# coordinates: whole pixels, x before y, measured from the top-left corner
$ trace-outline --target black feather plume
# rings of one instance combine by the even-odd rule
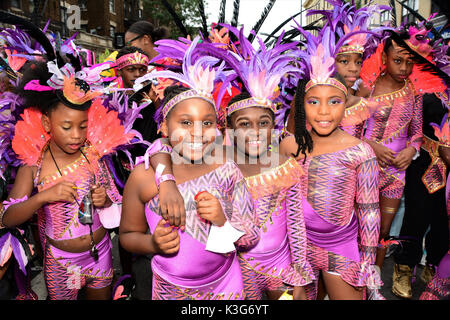
[[[80,60],[78,56],[74,56],[73,54],[66,54],[66,55],[69,59],[70,60],[70,64],[74,67],[75,72],[81,71],[82,68]]]
[[[4,11],[0,11],[0,22],[7,24],[14,25],[19,28],[26,33],[31,37],[41,44],[46,53],[48,60],[55,60],[55,53],[54,49],[49,40],[42,30],[35,25],[29,21],[25,19],[9,13]]]
[[[398,0],[396,0],[397,2],[401,4],[402,8],[403,7],[417,19],[420,21],[426,21],[427,19],[425,18],[416,11],[404,3],[403,3]],[[436,38],[442,38],[442,37],[437,30],[433,27],[430,30]]]
[[[220,9],[219,14],[218,23],[225,23],[225,14],[226,4],[226,0],[222,0],[220,5]]]
[[[202,0],[198,0],[199,11],[202,21],[202,32],[204,36],[204,37],[208,37],[208,31],[207,20],[205,10],[204,1]]]
[[[240,0],[234,0],[233,5],[233,16],[231,21],[231,25],[235,27],[237,27],[238,23],[239,13],[240,4]]]
[[[182,21],[174,9],[167,0],[161,0],[162,4],[164,5],[167,10],[171,15],[174,20],[175,23],[183,35],[185,37],[189,36],[188,35],[187,29],[185,27]]]
[[[248,36],[248,40],[252,43],[256,35],[259,31],[262,25],[266,19],[276,1],[277,0],[270,0],[266,7],[264,9],[260,18],[256,23],[251,30],[255,31],[253,35],[252,33]]]
[[[397,45],[406,50],[411,54],[411,57],[414,62],[421,70],[425,72],[429,72],[433,75],[437,76],[447,83],[450,81],[450,77],[446,73],[442,71],[435,65],[410,48],[406,42],[402,38],[399,34],[391,30],[387,30],[390,34],[392,39]]]
[[[276,33],[280,30],[288,23],[297,16],[304,12],[304,11],[308,9],[303,9],[303,10],[299,12],[294,15],[293,15],[284,21],[268,35],[264,42],[266,43],[274,37]]]

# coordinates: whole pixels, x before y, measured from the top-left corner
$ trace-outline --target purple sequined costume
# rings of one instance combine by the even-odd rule
[[[245,250],[255,245],[259,239],[259,232],[251,196],[249,193],[241,172],[233,161],[227,161],[226,163],[200,177],[190,180],[178,185],[185,202],[186,212],[186,231],[179,231],[180,239],[180,250],[174,255],[155,255],[152,260],[152,269],[154,274],[152,299],[157,300],[217,300],[240,300],[245,299],[242,277],[236,252],[224,254],[207,251],[206,247],[212,224],[208,221],[202,220],[198,215],[196,209],[195,195],[201,191],[207,191],[219,199],[227,219],[234,228],[246,232],[241,238],[235,242],[237,250]],[[145,212],[150,231],[153,233],[157,224],[161,219],[159,207],[159,198],[157,196],[147,203]]]
[[[88,225],[82,225],[78,219],[79,205],[75,202],[56,202],[47,204],[38,210],[38,221],[41,240],[44,250],[44,277],[46,282],[48,294],[51,300],[59,300],[76,299],[78,290],[85,285],[92,288],[102,288],[111,284],[113,275],[111,248],[112,244],[107,232],[102,241],[97,246],[99,253],[99,258],[96,262],[89,252],[74,253],[61,250],[54,247],[47,241],[46,237],[56,240],[64,240],[77,238],[81,236],[89,236],[90,232]],[[62,176],[57,171],[53,174],[44,177],[40,176],[41,158],[37,164],[38,169],[35,181],[35,185],[39,192],[49,188],[64,180],[72,182],[78,187],[78,203],[89,192],[95,182],[105,187],[108,197],[115,203],[121,203],[121,197],[117,190],[105,164],[99,160],[98,153],[93,146],[87,144],[81,149],[85,156],[81,155],[77,160],[61,169]],[[92,230],[94,232],[102,226],[99,215],[99,210],[94,210]]]
[[[367,127],[364,136],[368,139],[383,145],[397,153],[409,146],[414,147],[418,152],[422,143],[422,96],[415,97],[415,93],[414,88],[408,79],[403,88],[394,92],[369,98],[376,102],[379,106],[367,121]],[[401,171],[393,166],[380,167],[380,195],[386,198],[395,199],[400,199],[403,193],[405,182],[405,171]]]
[[[339,127],[351,135],[359,139],[361,139],[366,120],[370,117],[371,109],[369,105],[369,101],[364,98],[360,98],[359,102],[345,109],[344,118],[341,123]]]
[[[338,273],[344,281],[353,286],[359,287],[363,286],[376,287],[382,285],[381,280],[373,266],[375,259],[380,227],[380,216],[378,198],[378,164],[373,151],[368,144],[362,142],[357,145],[338,151],[306,158],[306,162],[298,161],[304,168],[305,174],[301,178],[302,183],[303,209],[307,235],[308,247],[307,257],[318,280],[319,271]],[[313,284],[307,286],[308,299],[315,299],[317,292],[317,280]]]
[[[249,251],[240,253],[239,256],[247,299],[254,300],[261,300],[264,290],[285,290],[283,283],[293,286],[304,286],[312,281],[312,271],[306,259],[306,236],[305,227],[301,205],[301,194],[299,182],[302,170],[295,159],[291,158],[283,164],[257,175],[245,178],[249,190],[254,200],[255,209],[259,220],[259,227],[261,231],[261,238],[257,245]]]

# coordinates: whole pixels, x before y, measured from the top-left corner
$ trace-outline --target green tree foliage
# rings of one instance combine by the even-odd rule
[[[202,24],[202,20],[199,9],[199,0],[167,0],[175,11],[191,37],[193,37],[199,34]],[[156,26],[165,26],[169,28],[171,38],[176,38],[183,35],[174,21],[174,19],[160,0],[143,0],[144,8],[143,18],[151,22]],[[206,0],[205,3],[205,11],[206,9]]]

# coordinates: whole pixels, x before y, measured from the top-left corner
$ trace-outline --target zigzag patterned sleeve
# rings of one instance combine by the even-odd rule
[[[366,154],[363,158],[362,162],[357,168],[356,212],[359,223],[360,251],[361,255],[361,262],[366,262],[370,265],[375,264],[376,250],[379,239],[380,227],[379,190],[378,186],[379,182],[379,169],[374,152],[369,146],[366,146],[367,150]]]
[[[417,152],[420,152],[420,148],[422,143],[423,133],[422,129],[423,123],[423,115],[422,111],[423,105],[423,94],[415,97],[412,119],[411,120],[408,131],[408,146],[411,146],[415,148]]]
[[[306,229],[303,214],[301,188],[299,182],[286,190],[286,204],[287,234],[288,236],[292,262],[292,268],[295,270],[291,281],[284,281],[295,286],[303,286],[311,282],[314,278],[312,269],[306,258],[307,253]]]
[[[232,202],[233,212],[230,221],[231,225],[237,229],[246,233],[235,243],[238,250],[242,250],[246,251],[250,248],[256,245],[260,238],[260,233],[258,226],[258,222],[255,209],[254,208],[253,200],[245,182],[239,170],[240,177],[234,185],[232,196]]]
[[[98,170],[96,173],[96,182],[101,184],[105,189],[108,196],[113,203],[122,203],[122,197],[117,189],[109,170],[106,164],[103,160],[100,160],[96,163],[98,163]]]

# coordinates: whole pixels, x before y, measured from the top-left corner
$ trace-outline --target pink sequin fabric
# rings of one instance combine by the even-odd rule
[[[353,286],[378,286],[382,283],[373,268],[380,229],[380,216],[378,200],[378,165],[374,152],[368,144],[362,142],[357,145],[338,151],[306,158],[304,165],[302,158],[299,162],[306,173],[301,177],[302,185],[303,207],[308,243],[307,258],[313,269],[317,279],[320,271],[335,272],[339,273],[342,279]],[[315,298],[317,281],[313,285],[309,285],[310,300]]]
[[[409,146],[414,147],[418,152],[422,143],[422,96],[415,96],[414,87],[408,79],[403,88],[394,92],[377,96],[370,97],[370,99],[380,105],[367,121],[367,127],[364,136],[368,139],[383,145],[397,153]],[[400,199],[403,193],[405,181],[405,171],[401,171],[393,166],[380,167],[380,194],[387,198]]]
[[[351,124],[342,124],[341,122],[340,128],[356,138],[361,139],[363,134],[363,130],[365,125],[365,121],[369,118],[370,114],[369,106],[367,100],[362,97],[358,103],[350,107],[346,108],[343,121],[349,118],[353,118],[356,123],[356,121],[359,123]]]
[[[40,169],[42,158],[38,162],[38,171],[35,182],[39,192],[47,189],[57,184],[63,180],[72,182],[80,189],[77,189],[78,196],[77,201],[80,203],[83,198],[97,182],[104,187],[105,187],[107,194],[113,203],[121,203],[121,196],[117,190],[105,163],[99,160],[99,155],[93,146],[87,144],[81,149],[85,156],[81,155],[76,161],[64,167],[60,168],[62,175],[57,171],[50,175],[43,177],[40,176]],[[38,217],[41,225],[45,225],[43,234],[55,240],[63,240],[76,238],[85,235],[89,235],[89,226],[79,223],[78,216],[79,205],[75,202],[70,203],[64,202],[58,202],[45,205],[38,212]],[[94,231],[101,227],[101,223],[97,212],[94,212],[92,230]]]
[[[285,290],[283,283],[293,286],[303,286],[312,281],[313,275],[312,270],[306,259],[306,236],[305,225],[301,208],[301,190],[299,180],[303,171],[295,159],[291,158],[283,164],[257,175],[245,178],[248,187],[253,199],[261,233],[261,238],[257,245],[250,250],[239,255],[247,299],[257,300],[262,298],[263,290]]]
[[[233,227],[246,233],[234,243],[237,250],[245,250],[256,245],[260,237],[257,221],[252,199],[248,190],[241,172],[233,161],[227,161],[226,163],[199,177],[177,185],[184,199],[186,211],[186,227],[184,231],[179,230],[180,242],[180,249],[176,254],[170,255],[157,254],[153,256],[152,263],[153,275],[153,289],[152,298],[158,300],[188,299],[213,299],[226,300],[237,299],[241,300],[245,298],[242,276],[236,252],[221,254],[205,250],[211,228],[211,222],[201,219],[197,213],[195,198],[196,194],[201,191],[207,191],[216,197],[221,203],[225,216]],[[162,218],[159,206],[159,197],[156,196],[146,204],[145,212],[150,231],[152,234],[158,223]]]

